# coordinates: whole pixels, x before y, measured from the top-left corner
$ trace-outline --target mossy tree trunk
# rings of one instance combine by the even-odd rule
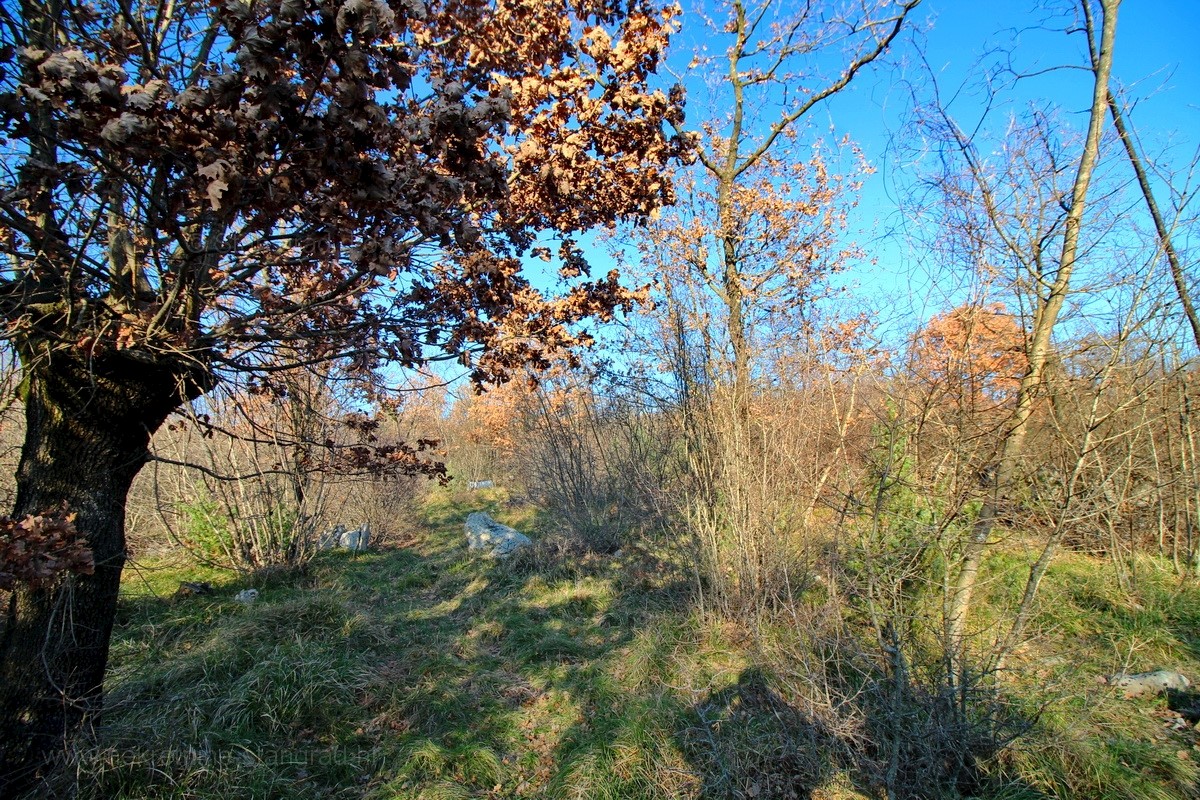
[[[21,350],[24,373],[23,393],[27,432],[18,469],[14,519],[64,507],[77,515],[75,524],[94,555],[94,575],[66,575],[49,588],[18,587],[10,596],[0,629],[0,797],[28,786],[49,768],[75,735],[97,723],[102,703],[103,685],[122,569],[126,559],[124,527],[126,498],[133,479],[147,459],[150,437],[175,407],[201,394],[197,375],[177,361],[137,359],[129,350],[99,355],[34,345]]]

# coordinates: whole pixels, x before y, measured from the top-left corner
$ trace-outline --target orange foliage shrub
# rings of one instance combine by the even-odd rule
[[[1024,330],[1001,303],[982,306],[962,306],[934,317],[916,337],[913,347],[913,375],[935,404],[952,406],[961,411],[986,411],[1009,405],[1015,398],[1021,377],[1027,368]]]

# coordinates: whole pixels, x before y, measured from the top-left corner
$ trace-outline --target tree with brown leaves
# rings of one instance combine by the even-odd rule
[[[800,317],[830,274],[844,267],[855,250],[838,243],[862,179],[870,171],[860,160],[845,176],[829,170],[828,151],[798,142],[808,115],[847,87],[893,45],[921,0],[859,0],[843,4],[788,4],[770,0],[730,0],[719,7],[720,18],[708,22],[725,47],[721,57],[698,53],[693,63],[713,69],[713,106],[700,126],[694,179],[680,212],[655,226],[650,246],[662,251],[666,265],[719,299],[735,401],[742,408],[748,402],[755,344],[765,322]]]
[[[1027,365],[1024,330],[1001,303],[983,305],[963,305],[932,318],[917,335],[912,354],[914,376],[932,405],[944,406],[956,415],[996,414],[997,409],[1007,409],[1012,403]]]
[[[815,502],[796,499],[795,482],[770,485],[760,478],[781,462],[771,451],[770,417],[758,401],[787,378],[771,373],[771,362],[831,333],[814,324],[815,302],[830,291],[830,278],[861,252],[843,237],[863,179],[871,170],[849,142],[837,146],[854,151],[853,166],[843,172],[832,166],[831,150],[805,128],[812,115],[887,53],[913,19],[921,0],[855,0],[845,3],[785,3],[778,0],[729,0],[714,6],[709,42],[696,52],[692,65],[707,70],[710,102],[697,128],[697,164],[679,179],[680,203],[634,235],[642,263],[655,267],[664,312],[649,347],[673,371],[688,448],[688,464],[696,494],[690,504],[708,533],[699,538],[709,543],[699,557],[719,607],[733,613],[758,613],[789,578],[780,568],[793,548],[780,532],[797,505],[805,518]]]
[[[125,550],[124,507],[128,486],[146,459],[149,438],[175,409],[225,382],[240,380],[269,390],[281,362],[332,362],[357,375],[444,358],[461,359],[478,381],[497,380],[586,340],[574,323],[630,307],[637,298],[610,274],[548,297],[521,275],[521,261],[544,229],[563,239],[563,276],[576,277],[587,268],[569,237],[586,228],[644,216],[674,198],[664,167],[687,150],[686,140],[663,131],[681,120],[680,96],[649,85],[679,10],[640,0],[283,0],[151,3],[140,0],[23,0],[0,7],[0,139],[2,143],[0,332],[20,356],[28,431],[18,473],[14,519],[67,506],[95,559],[94,574],[74,576],[58,589],[17,585],[0,642],[0,784],[10,789],[36,775],[49,754],[97,713]]]

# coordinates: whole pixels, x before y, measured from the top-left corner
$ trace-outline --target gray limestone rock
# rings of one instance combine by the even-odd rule
[[[324,550],[339,548],[345,548],[356,552],[368,549],[370,538],[369,523],[364,523],[357,528],[348,530],[345,525],[337,524],[331,530],[320,537],[317,544],[318,549]]]
[[[503,558],[522,548],[531,546],[532,542],[529,538],[512,528],[497,522],[484,512],[475,512],[468,515],[465,526],[469,550],[485,550],[487,555],[494,558]]]

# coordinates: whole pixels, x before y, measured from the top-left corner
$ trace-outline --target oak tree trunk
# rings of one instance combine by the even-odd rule
[[[10,596],[0,624],[0,796],[10,796],[45,775],[76,735],[97,725],[101,708],[103,682],[122,569],[126,558],[124,529],[126,496],[134,478],[146,460],[150,438],[172,410],[201,393],[201,374],[174,361],[135,358],[129,350],[97,355],[37,346],[22,348],[27,431],[18,469],[14,519],[63,507],[77,514],[75,524],[94,554],[95,574],[63,577],[55,586],[38,590],[21,585]]]

